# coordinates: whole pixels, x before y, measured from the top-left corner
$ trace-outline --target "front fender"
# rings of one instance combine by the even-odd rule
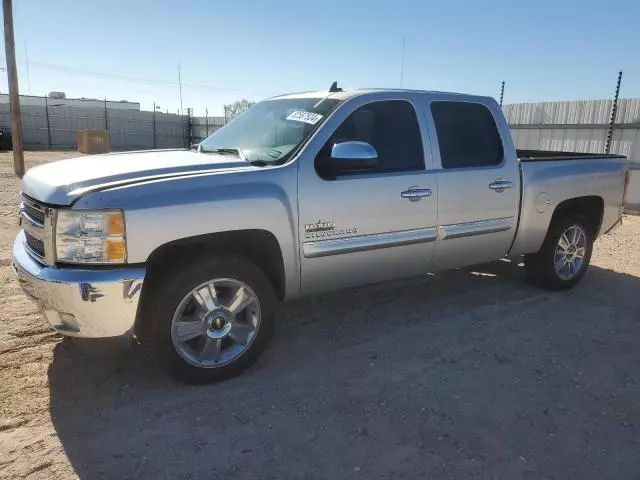
[[[295,163],[280,167],[272,167],[256,170],[223,174],[217,173],[147,182],[95,192],[83,197],[74,204],[74,208],[83,209],[120,208],[125,210],[128,264],[145,263],[152,252],[162,245],[185,238],[214,233],[242,230],[265,230],[273,234],[281,247],[286,283],[285,289],[287,298],[299,294],[299,278],[297,224],[297,169]]]

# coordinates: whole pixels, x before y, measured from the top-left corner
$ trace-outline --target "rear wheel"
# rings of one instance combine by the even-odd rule
[[[587,271],[592,253],[593,237],[591,226],[585,217],[578,215],[567,217],[561,217],[553,221],[540,251],[525,257],[525,265],[528,277],[536,284],[544,288],[555,290],[568,290],[578,283]]]
[[[273,315],[276,303],[274,290],[266,276],[256,265],[241,257],[224,257],[198,261],[157,283],[158,287],[146,316],[148,334],[143,341],[156,361],[175,378],[186,383],[208,383],[226,379],[237,375],[257,361],[270,339],[273,327]]]

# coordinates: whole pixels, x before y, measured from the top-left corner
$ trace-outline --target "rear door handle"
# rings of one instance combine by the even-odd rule
[[[414,188],[409,188],[411,189],[401,192],[401,197],[406,198],[413,202],[420,201],[422,197],[430,197],[432,193],[430,189]]]
[[[505,191],[507,189],[509,189],[513,187],[513,182],[505,180],[497,180],[489,184],[489,188],[493,190],[497,193],[501,193]]]

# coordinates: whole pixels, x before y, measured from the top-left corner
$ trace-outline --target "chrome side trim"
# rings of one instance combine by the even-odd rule
[[[320,241],[304,242],[302,246],[304,257],[309,258],[315,258],[357,252],[423,243],[434,242],[437,237],[437,229],[434,227],[424,228],[404,231],[376,234],[358,236]]]
[[[458,224],[447,225],[439,227],[439,236],[441,240],[460,238],[499,232],[509,230],[514,227],[514,218],[511,217],[504,218]]]

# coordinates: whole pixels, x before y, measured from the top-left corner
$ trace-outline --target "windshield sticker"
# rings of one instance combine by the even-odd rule
[[[280,157],[282,153],[282,152],[279,151],[274,149],[270,149],[265,153],[272,158],[276,159]]]
[[[291,120],[298,121],[314,125],[321,119],[324,117],[319,114],[311,112],[301,111],[294,111],[286,117],[287,120]]]

